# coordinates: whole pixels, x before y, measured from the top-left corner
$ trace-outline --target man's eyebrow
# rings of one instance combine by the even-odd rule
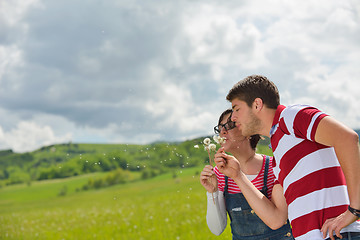
[[[234,104],[232,107],[233,111],[234,109],[234,108],[238,105]]]

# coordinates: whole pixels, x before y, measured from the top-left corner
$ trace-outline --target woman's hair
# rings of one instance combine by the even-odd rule
[[[255,150],[258,143],[260,139],[260,135],[259,134],[255,134],[250,137],[250,145],[253,150]],[[230,115],[227,120],[227,122],[231,121],[232,109],[226,109],[220,116],[218,121],[218,125],[220,125],[226,115],[230,114]]]

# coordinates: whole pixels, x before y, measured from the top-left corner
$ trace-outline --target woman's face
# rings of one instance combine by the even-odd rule
[[[219,136],[227,139],[223,145],[222,143],[222,147],[224,147],[224,150],[230,152],[230,153],[235,150],[241,150],[241,148],[246,147],[250,147],[250,145],[248,139],[242,135],[241,131],[236,127],[232,128],[233,129],[226,130],[225,127],[222,127]],[[225,115],[221,122],[222,125],[226,124],[229,120],[230,114],[226,114],[228,115]]]

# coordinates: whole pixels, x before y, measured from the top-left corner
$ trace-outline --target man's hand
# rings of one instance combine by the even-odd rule
[[[236,158],[227,154],[224,152],[224,148],[222,147],[223,148],[219,148],[216,154],[215,153],[214,161],[220,172],[229,177],[233,179],[240,175],[240,170],[241,172],[240,165],[240,164]]]
[[[335,231],[335,233],[337,237],[342,238],[341,233],[340,235],[340,230],[345,227],[357,220],[356,216],[351,213],[347,210],[347,211],[336,217],[335,218],[327,219],[323,225],[321,229],[321,231],[323,234],[323,238],[325,239],[328,232],[329,232],[329,235],[330,239],[334,240],[335,239],[333,235]]]

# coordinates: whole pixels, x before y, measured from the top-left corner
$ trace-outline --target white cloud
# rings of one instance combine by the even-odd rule
[[[55,136],[53,130],[48,126],[40,126],[33,122],[22,121],[17,124],[16,128],[9,130],[11,131],[4,132],[0,126],[0,148],[10,148],[16,152],[23,152],[32,151],[43,146],[71,141],[71,134],[67,134],[63,136]]]
[[[0,84],[2,83],[1,80],[6,71],[9,75],[11,75],[12,79],[16,80],[19,76],[17,75],[16,71],[14,71],[16,66],[24,65],[23,64],[23,62],[21,50],[15,45],[11,45],[6,47],[0,45]],[[16,89],[17,85],[16,82],[11,83],[13,84],[12,89]]]
[[[215,71],[215,78],[219,79],[218,72],[220,67],[230,67],[255,68],[260,66],[266,62],[260,39],[261,34],[258,28],[251,23],[241,18],[241,12],[235,12],[230,9],[225,8],[218,5],[204,4],[198,8],[189,10],[184,17],[185,21],[183,25],[185,35],[189,40],[192,49],[188,61],[191,63],[204,63],[214,65]]]
[[[133,1],[107,1],[101,4],[95,1],[86,2],[75,0],[71,2],[31,0],[5,0],[0,10],[0,112],[2,117],[0,123],[2,136],[10,136],[11,142],[2,137],[2,146],[28,149],[22,132],[26,131],[35,136],[33,142],[41,143],[64,140],[70,133],[73,141],[90,142],[149,142],[157,140],[177,140],[211,133],[220,113],[229,106],[224,97],[234,83],[251,74],[264,74],[278,85],[283,104],[309,103],[319,107],[354,128],[360,128],[360,112],[356,111],[360,103],[359,93],[360,37],[360,3],[356,0],[285,1],[279,0],[265,1],[151,1],[140,3]]]
[[[1,4],[2,5],[0,9],[0,22],[4,23],[6,25],[10,26],[14,26],[19,23],[29,9],[29,8],[34,6],[39,7],[41,6],[38,0],[12,0],[10,1],[2,1]]]

